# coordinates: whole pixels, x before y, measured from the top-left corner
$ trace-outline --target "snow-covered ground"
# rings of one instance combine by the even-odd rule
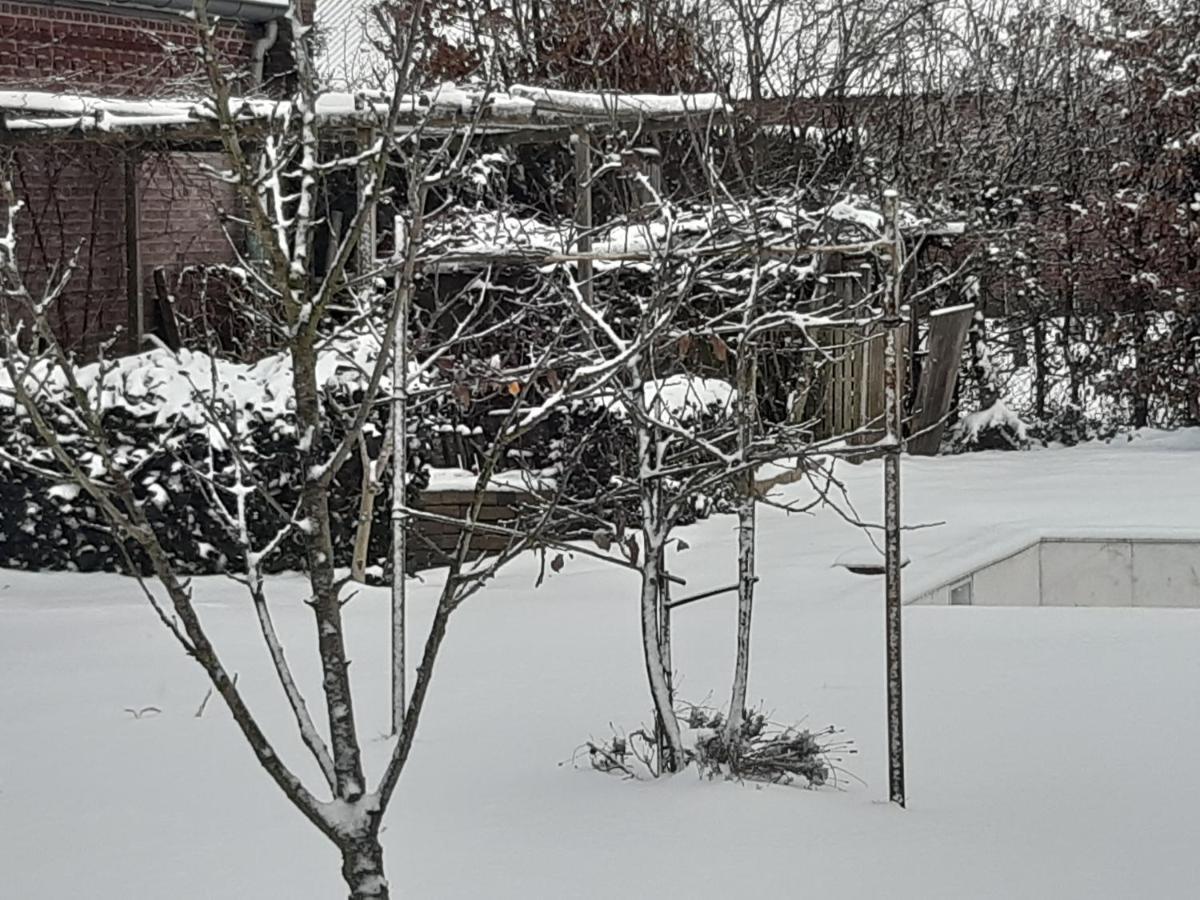
[[[864,537],[831,513],[789,517],[766,510],[760,546],[762,574],[753,647],[751,690],[779,719],[840,724],[861,749],[846,765],[867,783],[817,791],[702,782],[691,773],[660,783],[628,783],[569,763],[580,741],[647,720],[631,574],[579,557],[535,591],[533,561],[520,561],[460,611],[453,622],[417,743],[386,825],[387,869],[399,896],[427,898],[802,897],[837,898],[1185,898],[1200,884],[1200,769],[1200,613],[1195,610],[907,608],[905,661],[910,809],[886,805],[881,582],[831,565],[838,556],[864,547]],[[0,572],[0,897],[326,900],[343,895],[334,854],[267,781],[216,700],[195,717],[207,687],[127,581],[118,577]],[[946,524],[912,532],[905,541],[912,584],[954,574],[964,559],[1028,532],[1099,527],[1196,529],[1200,506],[1200,433],[1184,433],[1074,449],[905,461],[905,521]],[[236,586],[215,577],[198,581],[202,614],[262,717],[276,734],[287,734],[289,721],[246,602]],[[678,610],[675,656],[683,698],[723,702],[733,655],[733,607],[728,595]],[[368,589],[348,606],[361,727],[374,737],[386,723],[386,592]],[[716,517],[686,531],[691,548],[672,561],[692,591],[733,582],[733,520]],[[314,694],[313,637],[298,577],[271,582],[292,659]],[[861,515],[878,518],[880,469],[873,464],[843,470]],[[432,590],[415,590],[415,626],[428,619]],[[307,758],[293,741],[285,753],[303,771]],[[373,740],[375,772],[387,746]],[[125,709],[160,708],[137,719]]]

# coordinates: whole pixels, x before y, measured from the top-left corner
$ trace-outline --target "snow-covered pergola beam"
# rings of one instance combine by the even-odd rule
[[[565,247],[561,252],[502,246],[437,253],[417,262],[425,272],[467,270],[493,265],[508,266],[543,266],[567,263],[646,263],[660,259],[695,260],[742,254],[786,262],[832,253],[851,255],[865,255],[878,249],[880,241],[830,245],[818,244],[807,245],[783,244],[766,245],[756,241],[738,241],[695,247],[662,247],[609,251],[571,251]]]
[[[403,98],[397,128],[403,132],[419,130],[432,136],[463,132],[500,136],[510,143],[563,140],[579,127],[664,129],[679,128],[725,115],[729,111],[717,95],[630,95],[615,93],[580,93],[521,87],[507,93],[447,86]],[[197,98],[127,99],[33,91],[0,91],[0,144],[36,143],[51,140],[75,140],[188,143],[219,143],[218,124],[209,99]],[[334,135],[344,130],[350,137],[387,119],[387,104],[382,96],[328,92],[318,98],[315,112],[325,132]],[[286,102],[256,98],[235,99],[231,107],[249,135],[290,110]]]

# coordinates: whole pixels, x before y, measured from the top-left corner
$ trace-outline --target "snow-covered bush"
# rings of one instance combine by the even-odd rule
[[[290,370],[282,357],[270,356],[251,366],[212,358],[204,353],[153,351],[105,365],[92,364],[77,370],[82,387],[99,397],[103,427],[113,446],[131,462],[133,490],[182,573],[201,574],[242,570],[245,556],[226,513],[233,512],[239,484],[262,484],[271,500],[254,491],[246,493],[248,535],[258,547],[269,543],[298,501],[301,443],[290,401]],[[131,562],[145,573],[149,562],[132,541],[119,544],[95,501],[72,485],[47,450],[39,446],[29,419],[10,404],[0,404],[0,566],[34,570],[125,571]],[[579,402],[562,406],[508,451],[508,466],[552,481],[563,476],[563,494],[573,500],[557,517],[561,537],[591,534],[600,522],[637,526],[639,513],[635,484],[637,439],[631,420],[608,402]],[[485,402],[465,408],[451,401],[429,402],[410,412],[409,468],[411,499],[428,484],[428,466],[445,466],[443,438],[450,433],[470,456],[485,452],[494,418]],[[359,396],[363,349],[351,344],[322,353],[319,366],[330,423],[316,449],[328,451],[340,441],[349,422],[338,419],[337,409],[353,409]],[[699,378],[701,393],[682,376],[664,379],[655,400],[666,414],[706,431],[728,413],[728,384]],[[360,508],[362,464],[356,453],[339,472],[329,498],[337,565],[350,565]],[[374,505],[367,565],[377,571],[390,570],[387,505]],[[304,569],[303,542],[293,533],[263,564],[267,572]],[[101,472],[86,427],[65,417],[59,426],[82,460]],[[388,406],[376,405],[363,431],[371,454],[376,457],[387,429]],[[728,505],[719,487],[700,497],[685,522]],[[214,426],[213,412],[221,410],[219,420],[238,422],[238,434]],[[383,497],[390,494],[391,469],[381,472]],[[58,392],[66,387],[50,379],[42,389]]]
[[[836,763],[829,757],[831,737],[837,741],[837,752],[854,752],[847,743],[836,737],[839,732],[831,727],[816,733],[793,727],[778,727],[769,722],[761,711],[746,710],[734,741],[727,741],[724,715],[719,712],[710,712],[696,706],[689,715],[688,726],[693,735],[693,753],[698,770],[710,778],[721,777],[790,785],[799,779],[805,786],[820,787],[831,781]]]
[[[734,743],[727,741],[726,719],[722,711],[686,704],[677,709],[682,729],[685,767],[694,765],[700,775],[707,778],[723,778],[779,784],[796,784],[814,788],[837,782],[844,758],[857,752],[852,742],[844,738],[841,730],[831,726],[815,732],[794,726],[782,726],[770,721],[761,710],[745,710]],[[637,779],[654,777],[662,773],[657,743],[652,732],[644,728],[600,742],[588,740],[581,749],[591,766],[598,771]]]
[[[298,501],[301,448],[293,413],[280,409],[260,411],[246,420],[235,451],[204,423],[180,417],[159,417],[153,404],[113,404],[103,413],[102,426],[115,450],[130,460],[134,493],[181,573],[205,574],[244,568],[240,539],[216,505],[231,513],[237,501],[239,480],[263,485],[270,501],[257,491],[245,494],[248,529],[257,547],[269,543]],[[92,571],[125,571],[131,561],[141,572],[149,572],[149,561],[133,541],[119,541],[95,501],[68,481],[48,452],[37,447],[30,421],[10,408],[0,407],[0,565],[11,568]],[[362,467],[352,458],[338,475],[329,498],[338,565],[349,565],[357,524]],[[267,571],[304,569],[304,549],[297,535],[290,536],[263,563]],[[388,558],[387,507],[375,507],[370,564],[383,566]],[[89,458],[91,440],[86,430],[60,422],[64,443],[71,443],[84,461]],[[427,470],[418,445],[410,455],[410,489],[417,491],[427,483]],[[323,449],[331,449],[342,435],[335,417],[322,437]],[[366,430],[382,435],[386,422],[382,408]],[[352,398],[328,387],[329,405]],[[13,462],[18,460],[34,461],[43,475]],[[383,478],[390,492],[390,468]]]
[[[1067,403],[1050,411],[1045,417],[1030,424],[1027,430],[1028,437],[1043,446],[1057,445],[1070,446],[1098,439],[1108,439],[1118,434],[1119,428],[1111,422],[1090,415],[1078,405]]]
[[[947,444],[951,453],[958,453],[985,450],[1004,450],[1027,449],[1030,445],[1027,425],[1001,400],[997,400],[986,409],[965,416],[948,435]]]

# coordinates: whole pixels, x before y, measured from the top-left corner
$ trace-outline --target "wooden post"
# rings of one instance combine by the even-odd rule
[[[144,300],[141,275],[140,233],[141,221],[140,198],[141,192],[138,178],[139,160],[136,151],[129,150],[124,157],[125,261],[126,265],[127,329],[126,347],[128,352],[137,353],[141,350],[145,329]]]
[[[574,129],[572,137],[576,190],[574,218],[578,233],[576,244],[578,252],[586,254],[591,250],[592,208],[592,194],[590,148],[590,136],[585,126]],[[584,300],[590,307],[593,299],[593,286],[592,282],[593,268],[591,259],[580,259],[577,264],[578,279]]]
[[[900,461],[903,441],[902,428],[903,403],[901,370],[902,286],[904,246],[898,223],[898,195],[894,190],[884,192],[885,242],[889,244],[889,256],[883,300],[883,325],[886,329],[884,372],[885,427],[884,454],[885,596],[886,658],[889,755],[889,799],[901,807],[906,806],[903,732],[901,568],[901,522]]]
[[[673,676],[673,666],[671,644],[671,622],[670,581],[666,570],[665,548],[659,551],[658,576],[658,607],[660,640],[664,671],[672,704],[674,699]]]
[[[629,209],[624,210],[630,218],[640,220],[647,217],[654,218],[660,212],[658,202],[662,192],[662,168],[661,155],[657,149],[652,147],[641,147],[622,153],[622,162],[627,172]]]

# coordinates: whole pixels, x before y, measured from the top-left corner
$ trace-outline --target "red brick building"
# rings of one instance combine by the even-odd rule
[[[77,253],[78,267],[53,314],[60,338],[67,346],[89,352],[124,326],[130,334],[153,333],[163,327],[156,313],[154,271],[161,267],[172,284],[186,268],[235,261],[236,227],[225,217],[236,212],[233,190],[205,175],[204,165],[219,165],[221,156],[208,148],[181,153],[180,148],[97,140],[67,134],[30,141],[11,141],[11,170],[24,207],[19,222],[20,256],[29,285],[37,290]],[[196,96],[204,90],[194,23],[185,16],[194,0],[56,0],[16,2],[0,1],[0,92],[52,92],[65,97],[144,98]],[[216,38],[234,93],[271,92],[290,71],[290,31],[286,24],[287,0],[208,0],[209,17],[221,19]],[[314,0],[302,0],[301,16],[310,21]],[[0,153],[5,151],[4,124],[0,117]]]

